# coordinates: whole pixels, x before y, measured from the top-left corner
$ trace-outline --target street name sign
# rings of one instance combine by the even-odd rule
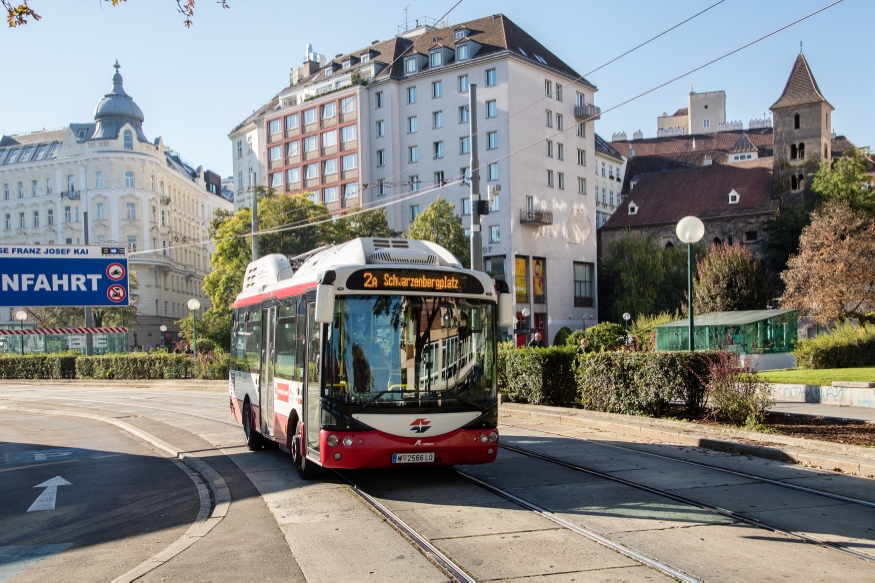
[[[57,245],[0,245],[0,306],[20,307],[76,307],[80,306],[103,307],[129,305],[128,268],[125,247],[95,245],[87,246]]]

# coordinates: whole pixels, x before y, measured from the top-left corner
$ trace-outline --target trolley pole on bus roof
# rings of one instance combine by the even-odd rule
[[[251,206],[252,216],[251,228],[252,236],[251,240],[252,258],[253,262],[259,258],[258,237],[257,232],[258,232],[257,199],[256,178],[256,174],[253,172],[250,176],[250,187],[252,198],[252,202]]]
[[[477,133],[477,113],[476,84],[469,84],[469,117],[470,139],[470,201],[471,219],[470,238],[471,270],[483,271],[482,242],[479,208],[480,196],[480,180]]]

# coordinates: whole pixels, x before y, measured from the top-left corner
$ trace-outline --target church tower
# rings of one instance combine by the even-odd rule
[[[786,162],[791,167],[790,191],[800,191],[807,190],[808,182],[806,174],[806,168],[816,168],[818,160],[830,160],[831,132],[831,113],[834,109],[823,96],[804,56],[800,50],[784,89],[780,97],[770,108],[774,118],[774,155],[776,164]]]

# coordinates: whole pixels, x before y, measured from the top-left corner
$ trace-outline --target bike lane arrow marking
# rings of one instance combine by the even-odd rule
[[[37,488],[46,488],[28,509],[27,512],[50,510],[54,510],[56,505],[57,491],[58,486],[72,485],[71,483],[59,476],[57,476],[34,487]]]

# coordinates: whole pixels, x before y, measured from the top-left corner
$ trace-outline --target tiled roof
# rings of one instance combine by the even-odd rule
[[[0,136],[0,147],[60,141],[64,138],[68,130],[66,127],[61,129],[45,131],[38,131],[26,134],[6,136],[7,135]]]
[[[757,151],[757,148],[743,131],[733,146],[728,152],[735,154]]]
[[[782,94],[778,100],[771,106],[771,110],[782,108],[825,102],[829,105],[820,90],[804,56],[801,52],[795,62]]]
[[[679,154],[694,152],[729,151],[736,143],[742,133],[746,134],[755,146],[772,146],[774,141],[772,128],[764,128],[744,131],[739,130],[696,135],[682,135],[678,136],[619,141],[611,142],[612,146],[625,156],[629,148],[633,148],[636,156],[653,156]]]
[[[595,147],[596,151],[603,154],[617,159],[622,162],[623,156],[605,140],[601,136],[596,133],[595,136]]]
[[[660,172],[638,176],[633,190],[624,197],[620,205],[602,229],[617,229],[672,224],[685,216],[694,215],[704,220],[750,214],[774,212],[776,204],[772,197],[772,158],[751,161],[728,165],[713,165],[670,172]],[[728,195],[733,189],[741,196],[737,204],[728,204]],[[636,214],[630,215],[627,208],[633,201],[638,209]]]

